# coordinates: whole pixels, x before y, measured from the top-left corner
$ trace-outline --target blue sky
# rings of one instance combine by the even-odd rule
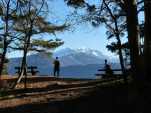
[[[56,34],[56,37],[60,38],[66,43],[61,47],[59,47],[59,49],[68,47],[71,48],[75,49],[78,48],[90,48],[98,50],[103,52],[104,54],[111,55],[111,54],[108,50],[107,52],[106,46],[108,42],[106,39],[105,31],[106,31],[103,25],[97,28],[92,27],[90,24],[86,23],[82,23],[82,24],[75,26],[72,27],[74,28],[70,28],[74,31],[73,32],[69,30],[61,33]],[[63,1],[64,0],[55,0],[55,2],[52,2],[49,8],[50,8],[51,11],[56,13],[54,13],[47,18],[51,17],[52,20],[59,23],[64,22],[67,17],[67,15],[71,13],[74,9],[65,5]],[[95,3],[94,0],[87,0],[88,2],[98,4],[100,3],[100,0],[95,0]]]
[[[71,27],[71,31],[70,29],[63,32],[57,33],[56,32],[56,36],[52,35],[48,36],[49,35],[43,35],[43,37],[56,38],[56,37],[61,39],[65,42],[63,46],[62,46],[57,49],[68,48],[76,49],[79,48],[88,48],[95,49],[100,51],[104,54],[110,56],[115,56],[115,53],[114,55],[106,49],[106,46],[108,42],[106,39],[105,31],[106,31],[103,25],[99,27],[95,28],[93,27],[88,23],[82,23],[82,24],[74,26]],[[67,18],[67,15],[73,12],[74,10],[74,8],[68,7],[63,1],[65,0],[54,0],[54,2],[50,2],[49,5],[49,15],[47,16],[48,20],[54,23],[61,24],[65,22]],[[8,57],[17,57],[23,55],[19,52],[13,52],[8,54]],[[92,0],[88,0],[89,2],[93,3],[95,2]],[[95,3],[98,4],[99,2],[99,0],[94,0],[96,1]]]
[[[74,30],[73,32],[69,31],[64,31],[66,32],[56,34],[57,37],[62,39],[65,43],[62,47],[59,47],[59,49],[68,47],[69,48],[74,48],[72,49],[81,48],[90,48],[98,50],[102,52],[102,53],[111,57],[116,57],[118,56],[114,53],[111,53],[111,52],[107,50],[106,45],[110,43],[110,42],[114,40],[107,40],[105,25],[104,24],[100,25],[100,27],[95,28],[90,25],[90,23],[83,23],[73,28]],[[60,23],[65,21],[67,15],[71,13],[74,9],[70,7],[66,6],[66,4],[64,4],[63,0],[55,0],[55,2],[52,2],[52,3],[49,8],[50,8],[52,12],[55,12],[53,16],[50,16],[52,20],[57,20],[54,22],[56,22]],[[99,5],[101,4],[100,1],[102,0],[86,0],[87,2],[91,4]],[[139,15],[139,19],[140,23],[143,19],[144,21],[144,14],[142,13],[140,14]],[[121,42],[124,42],[128,40],[124,37],[120,39],[123,41]]]
[[[62,48],[66,48],[66,47],[75,49],[78,48],[90,48],[98,50],[104,52],[106,54],[108,54],[108,52],[105,46],[106,46],[108,41],[106,40],[105,33],[105,29],[103,27],[95,28],[95,29],[90,27],[89,25],[90,28],[87,27],[89,26],[82,27],[77,30],[73,32],[67,31],[63,33],[58,34],[56,35],[57,37],[62,39],[65,43],[64,45],[59,48],[59,49]]]

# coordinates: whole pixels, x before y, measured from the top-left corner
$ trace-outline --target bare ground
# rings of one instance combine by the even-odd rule
[[[125,85],[120,81],[122,80],[116,80],[108,82],[100,80],[89,80],[67,79],[59,79],[47,77],[45,78],[35,77],[31,78],[31,76],[28,81],[27,88],[25,91],[23,87],[24,85],[25,84],[21,83],[13,90],[9,90],[6,92],[6,96],[2,97],[0,100],[0,113],[143,113],[145,112],[143,99],[142,95],[135,90],[132,89],[133,85]],[[9,80],[7,79],[9,82],[15,80],[9,79]]]

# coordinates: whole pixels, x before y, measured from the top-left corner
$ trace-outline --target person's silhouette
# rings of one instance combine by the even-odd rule
[[[60,71],[60,63],[58,59],[58,58],[57,56],[53,63],[54,65],[54,75],[55,77],[57,72],[57,77],[59,77]]]
[[[107,64],[107,59],[105,59],[105,67]]]
[[[113,74],[113,72],[110,65],[108,64],[106,58],[105,60],[105,65],[104,69],[105,67],[105,72],[107,76],[109,76]]]

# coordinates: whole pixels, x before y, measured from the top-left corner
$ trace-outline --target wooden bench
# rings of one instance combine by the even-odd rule
[[[102,78],[106,76],[105,70],[106,71],[105,69],[98,69],[97,71],[101,72],[105,72],[103,74],[101,73],[96,73],[95,76],[102,76]],[[119,69],[112,69],[113,74],[111,75],[118,75],[116,76],[120,75],[122,74],[116,74],[113,72],[121,72],[123,70]]]
[[[28,70],[31,70],[26,72],[33,74],[31,75],[35,75],[40,71],[37,70],[37,66],[30,66],[29,65]]]
[[[27,69],[27,73],[31,73],[31,75],[35,75],[40,71],[36,70],[37,68],[37,66],[28,66]],[[15,70],[17,70],[16,73],[19,74],[21,73],[21,67],[17,66],[19,67],[15,67]]]

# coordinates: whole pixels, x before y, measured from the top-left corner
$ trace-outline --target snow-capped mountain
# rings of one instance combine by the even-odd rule
[[[50,57],[48,54],[44,53],[40,53],[27,56],[27,65],[30,66],[36,66],[38,67],[39,75],[48,75],[52,74],[53,70],[53,61],[56,56],[60,58],[59,59],[61,64],[61,75],[74,75],[83,76],[94,75],[97,71],[98,68],[102,68],[104,64],[104,59],[108,59],[108,57],[104,55],[99,51],[91,49],[76,49],[64,48],[66,49],[59,50],[54,52],[53,57]],[[14,75],[16,71],[13,67],[20,66],[21,62],[21,58],[11,58],[8,67],[8,72],[10,75]]]
[[[100,51],[88,48],[80,48],[76,50],[80,53],[86,53],[87,55],[91,55],[101,58],[101,57],[105,57],[105,55],[103,55]]]
[[[83,48],[73,49],[69,48],[65,48],[54,52],[54,56],[61,56],[59,57],[64,56],[65,56],[73,54],[78,54],[82,53],[92,56],[101,57],[99,58],[103,57],[107,57],[100,52],[100,51],[88,48]]]
[[[53,54],[53,57],[58,56],[59,57],[66,56],[72,54],[73,54],[77,51],[75,49],[67,48],[63,48],[63,49],[55,51]]]
[[[70,66],[77,65],[81,65],[96,64],[101,64],[104,60],[104,59],[108,58],[107,56],[103,55],[100,51],[91,49],[78,49],[74,50],[69,48],[66,48],[55,52],[53,56],[53,57],[57,57],[55,56],[59,57],[60,61],[61,61],[63,66],[68,66],[72,65]]]

